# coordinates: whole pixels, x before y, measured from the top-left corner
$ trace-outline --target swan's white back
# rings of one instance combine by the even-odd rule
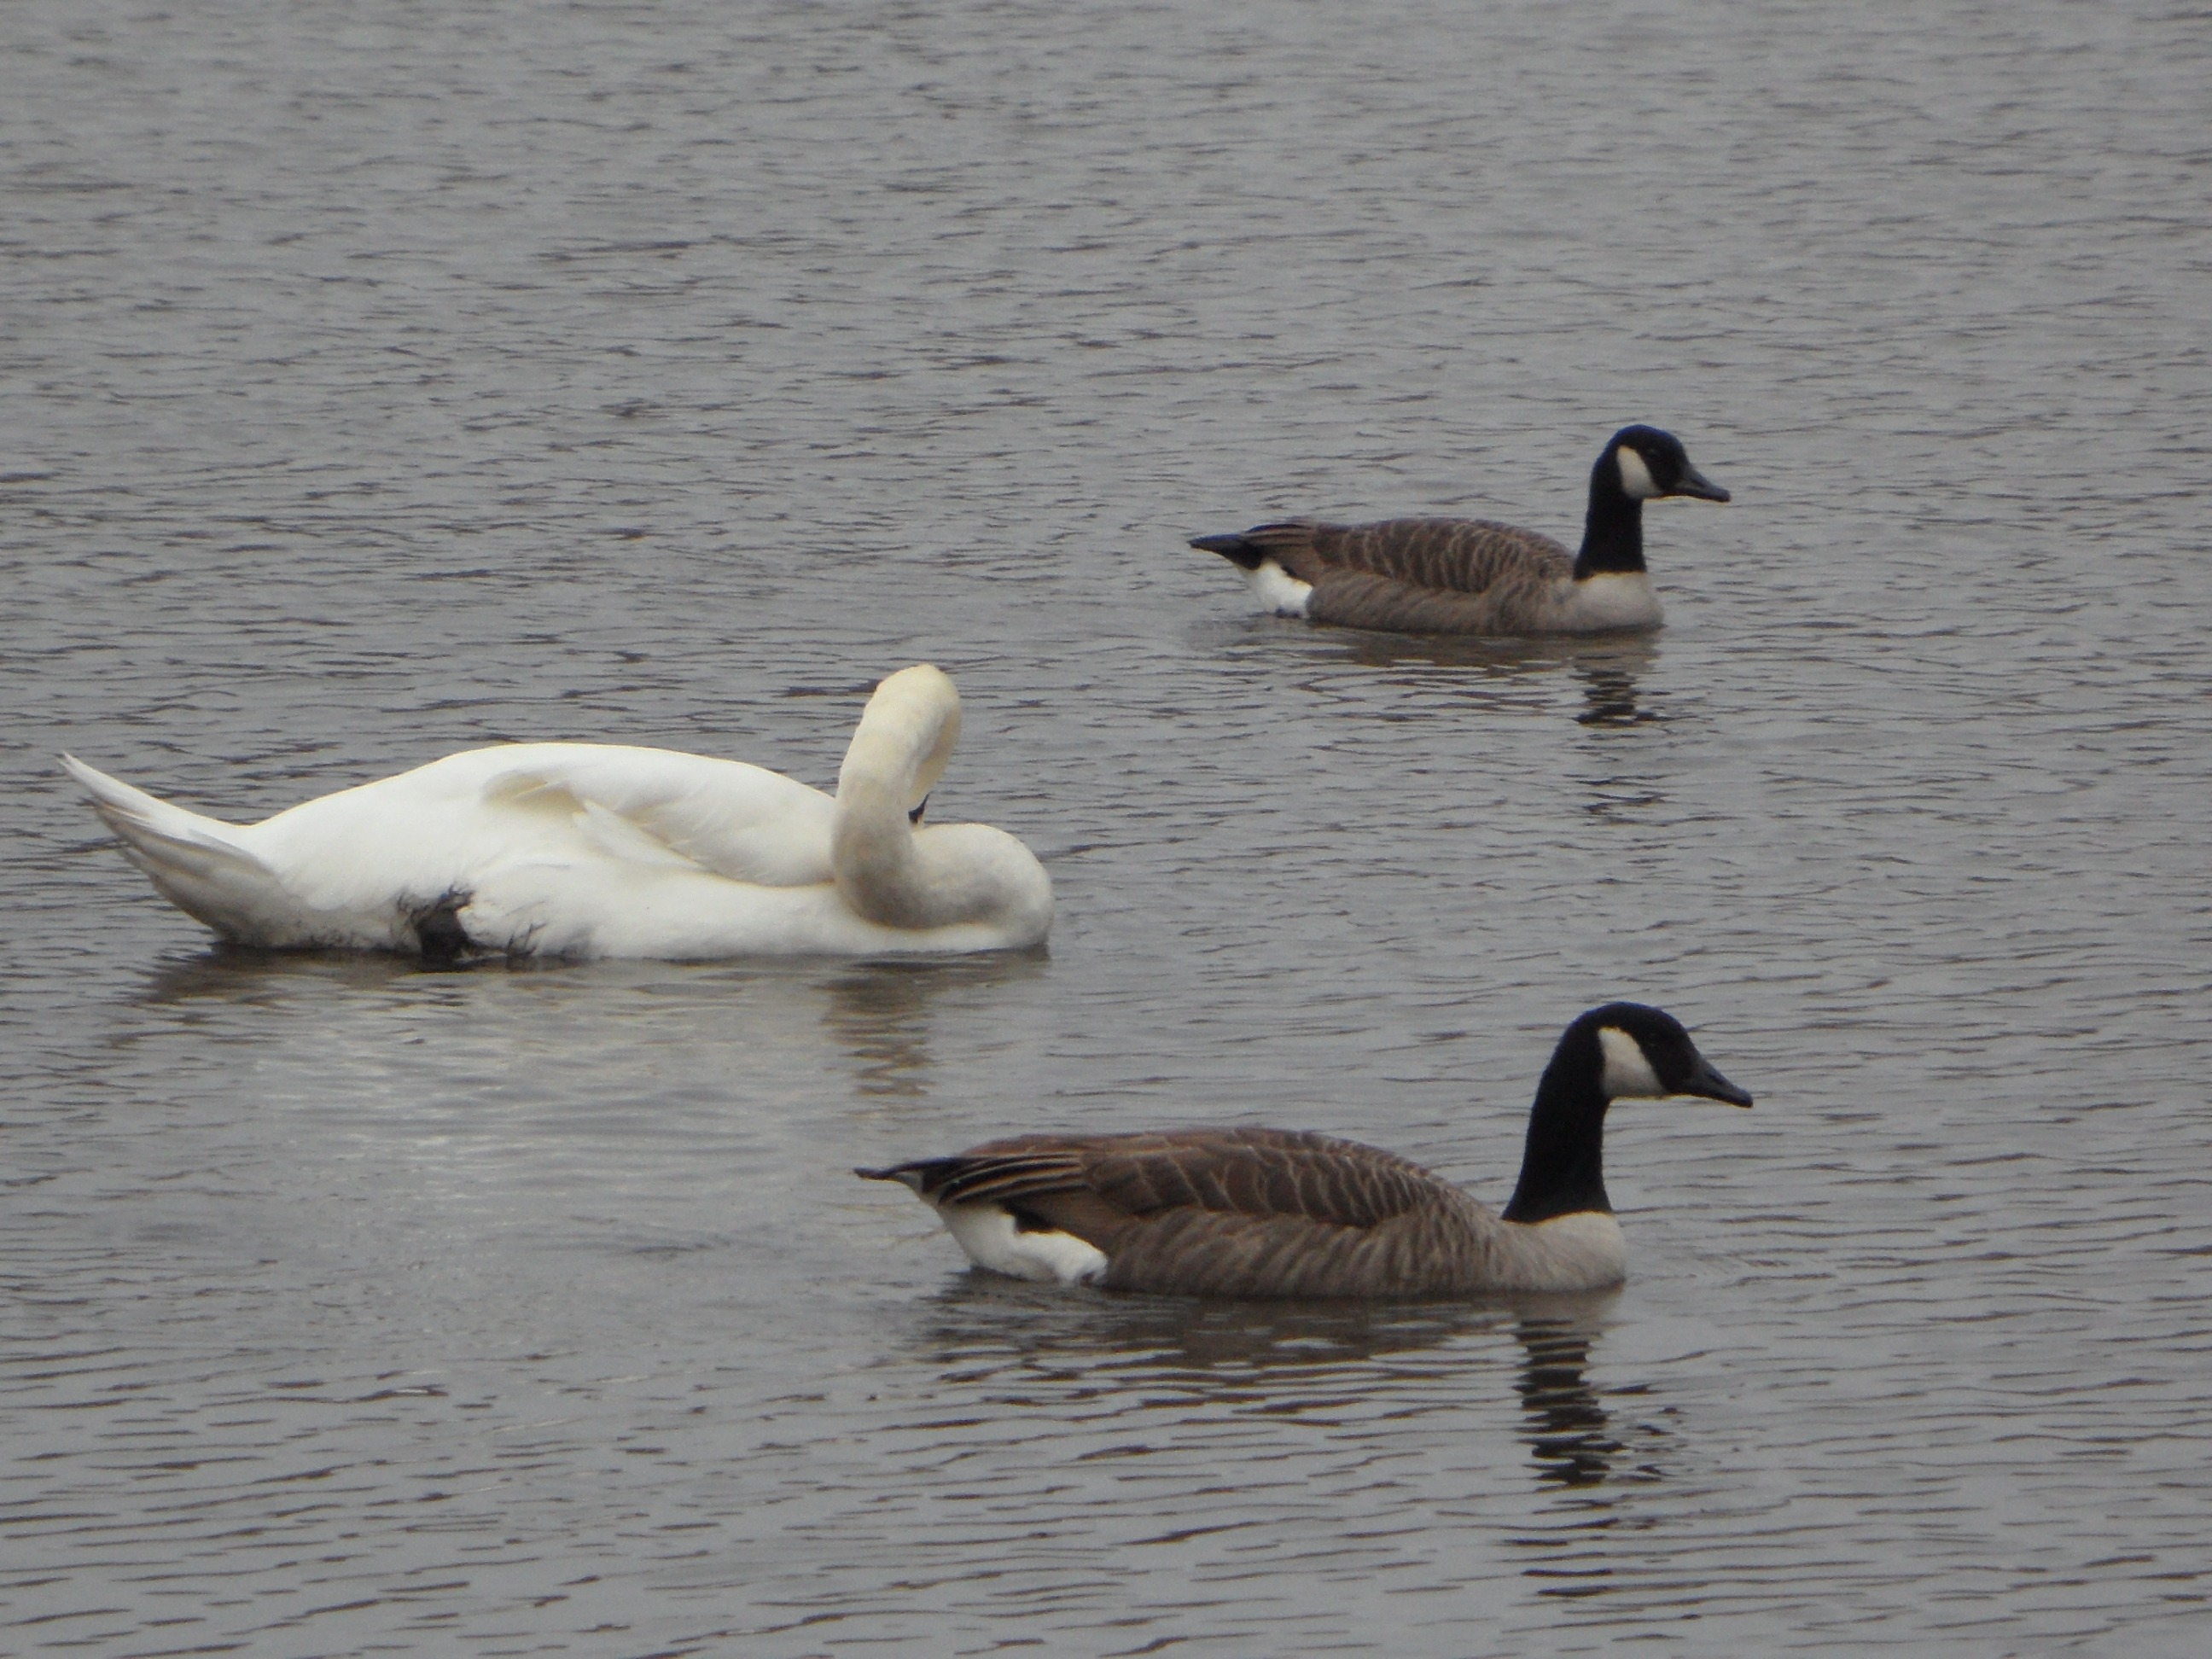
[[[1049,878],[1018,839],[983,825],[913,827],[906,816],[941,773],[958,729],[958,697],[947,677],[927,665],[902,671],[879,685],[855,733],[837,798],[758,766],[655,749],[562,743],[515,744],[462,752],[399,775],[312,800],[252,826],[234,826],[186,811],[65,758],[98,811],[162,894],[227,938],[256,945],[424,949],[424,919],[445,911],[478,951],[696,959],[757,954],[953,952],[1022,947],[1043,939],[1053,913]]]

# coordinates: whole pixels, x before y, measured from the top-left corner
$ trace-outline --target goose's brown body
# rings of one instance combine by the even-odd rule
[[[1012,1215],[1018,1229],[1068,1233],[1103,1253],[1106,1263],[1095,1281],[1109,1288],[1223,1297],[1451,1297],[1528,1284],[1536,1265],[1520,1260],[1536,1230],[1505,1223],[1462,1191],[1407,1159],[1369,1146],[1310,1132],[1228,1127],[1102,1137],[1027,1135],[989,1142],[957,1155],[863,1173],[903,1181],[934,1206],[995,1205]]]
[[[1506,635],[1557,630],[1574,580],[1575,555],[1559,542],[1534,532],[1485,520],[1431,517],[1396,519],[1350,526],[1297,520],[1244,532],[1243,542],[1261,556],[1273,558],[1291,577],[1312,586],[1304,614],[1316,623],[1392,632]]]
[[[1641,507],[1647,501],[1680,495],[1725,502],[1729,494],[1697,471],[1676,438],[1655,428],[1632,425],[1613,434],[1591,471],[1583,546],[1577,553],[1540,533],[1490,520],[1411,516],[1347,526],[1300,519],[1266,523],[1244,532],[1193,538],[1191,546],[1226,557],[1243,570],[1266,609],[1317,623],[1382,631],[1498,636],[1591,634],[1656,628],[1664,611],[1650,586],[1643,552]]]
[[[975,1265],[1018,1278],[1189,1295],[1254,1297],[1462,1297],[1494,1291],[1579,1291],[1613,1286],[1626,1275],[1626,1249],[1602,1179],[1603,1124],[1611,1100],[1626,1096],[1698,1095],[1747,1107],[1752,1098],[1710,1066],[1680,1023],[1657,1009],[1620,1001],[1588,1011],[1567,1026],[1539,1084],[1517,1187],[1502,1215],[1407,1159],[1369,1146],[1316,1133],[1258,1127],[1198,1127],[1125,1134],[1028,1134],[988,1142],[957,1154],[855,1171],[866,1178],[901,1182],[929,1204]]]

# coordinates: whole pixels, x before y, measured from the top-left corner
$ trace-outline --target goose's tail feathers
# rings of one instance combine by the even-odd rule
[[[301,908],[274,871],[238,842],[236,827],[182,809],[106,775],[66,754],[63,765],[88,795],[94,810],[163,896],[226,938],[246,943],[286,943],[304,921]]]
[[[1256,568],[1266,554],[1264,550],[1255,547],[1243,532],[1204,536],[1189,538],[1188,544],[1195,550],[1218,554],[1248,570]]]

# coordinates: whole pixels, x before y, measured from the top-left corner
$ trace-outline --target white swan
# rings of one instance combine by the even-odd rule
[[[922,664],[887,677],[871,697],[847,751],[835,797],[761,767],[656,749],[567,743],[519,744],[460,752],[412,771],[312,800],[251,826],[234,826],[183,810],[64,757],[97,812],[163,896],[228,939],[255,946],[390,949],[447,961],[465,954],[707,959],[754,955],[957,953],[1026,947],[1044,939],[1054,912],[1050,879],[1034,855],[1012,835],[981,824],[917,826],[922,803],[945,769],[960,730],[959,698],[949,677]]]

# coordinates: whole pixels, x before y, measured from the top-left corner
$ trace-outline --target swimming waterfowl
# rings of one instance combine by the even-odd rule
[[[1542,534],[1490,521],[1446,518],[1406,518],[1347,526],[1302,520],[1266,524],[1241,533],[1198,537],[1189,545],[1224,556],[1245,571],[1249,585],[1264,610],[1320,623],[1385,631],[1499,636],[1594,633],[1656,628],[1664,617],[1644,559],[1641,512],[1644,501],[1681,495],[1726,503],[1730,494],[1698,472],[1676,437],[1650,426],[1631,425],[1609,438],[1591,472],[1584,538],[1578,554]]]
[[[961,725],[958,692],[941,670],[921,664],[885,678],[867,702],[846,754],[835,796],[755,765],[657,749],[572,743],[516,744],[457,753],[412,771],[313,800],[250,826],[234,825],[184,811],[66,756],[64,763],[159,892],[228,940],[254,946],[386,949],[443,962],[470,955],[708,959],[753,955],[957,953],[1026,947],[1044,939],[1053,915],[1052,884],[1037,859],[1012,835],[981,824],[921,825],[924,803],[950,758]]]
[[[1561,1291],[1606,1288],[1626,1277],[1626,1248],[1602,1182],[1602,1140],[1607,1108],[1617,1098],[1688,1094],[1749,1108],[1753,1099],[1709,1064],[1678,1020],[1654,1007],[1618,1001],[1587,1011],[1567,1026],[1538,1085],[1517,1186],[1504,1212],[1492,1212],[1452,1183],[1391,1152],[1314,1133],[1253,1127],[1206,1127],[1124,1134],[1028,1134],[986,1143],[958,1154],[855,1171],[865,1178],[902,1182],[930,1205],[975,1265],[1015,1278],[1133,1291],[1235,1297],[1443,1297],[1510,1291]]]

